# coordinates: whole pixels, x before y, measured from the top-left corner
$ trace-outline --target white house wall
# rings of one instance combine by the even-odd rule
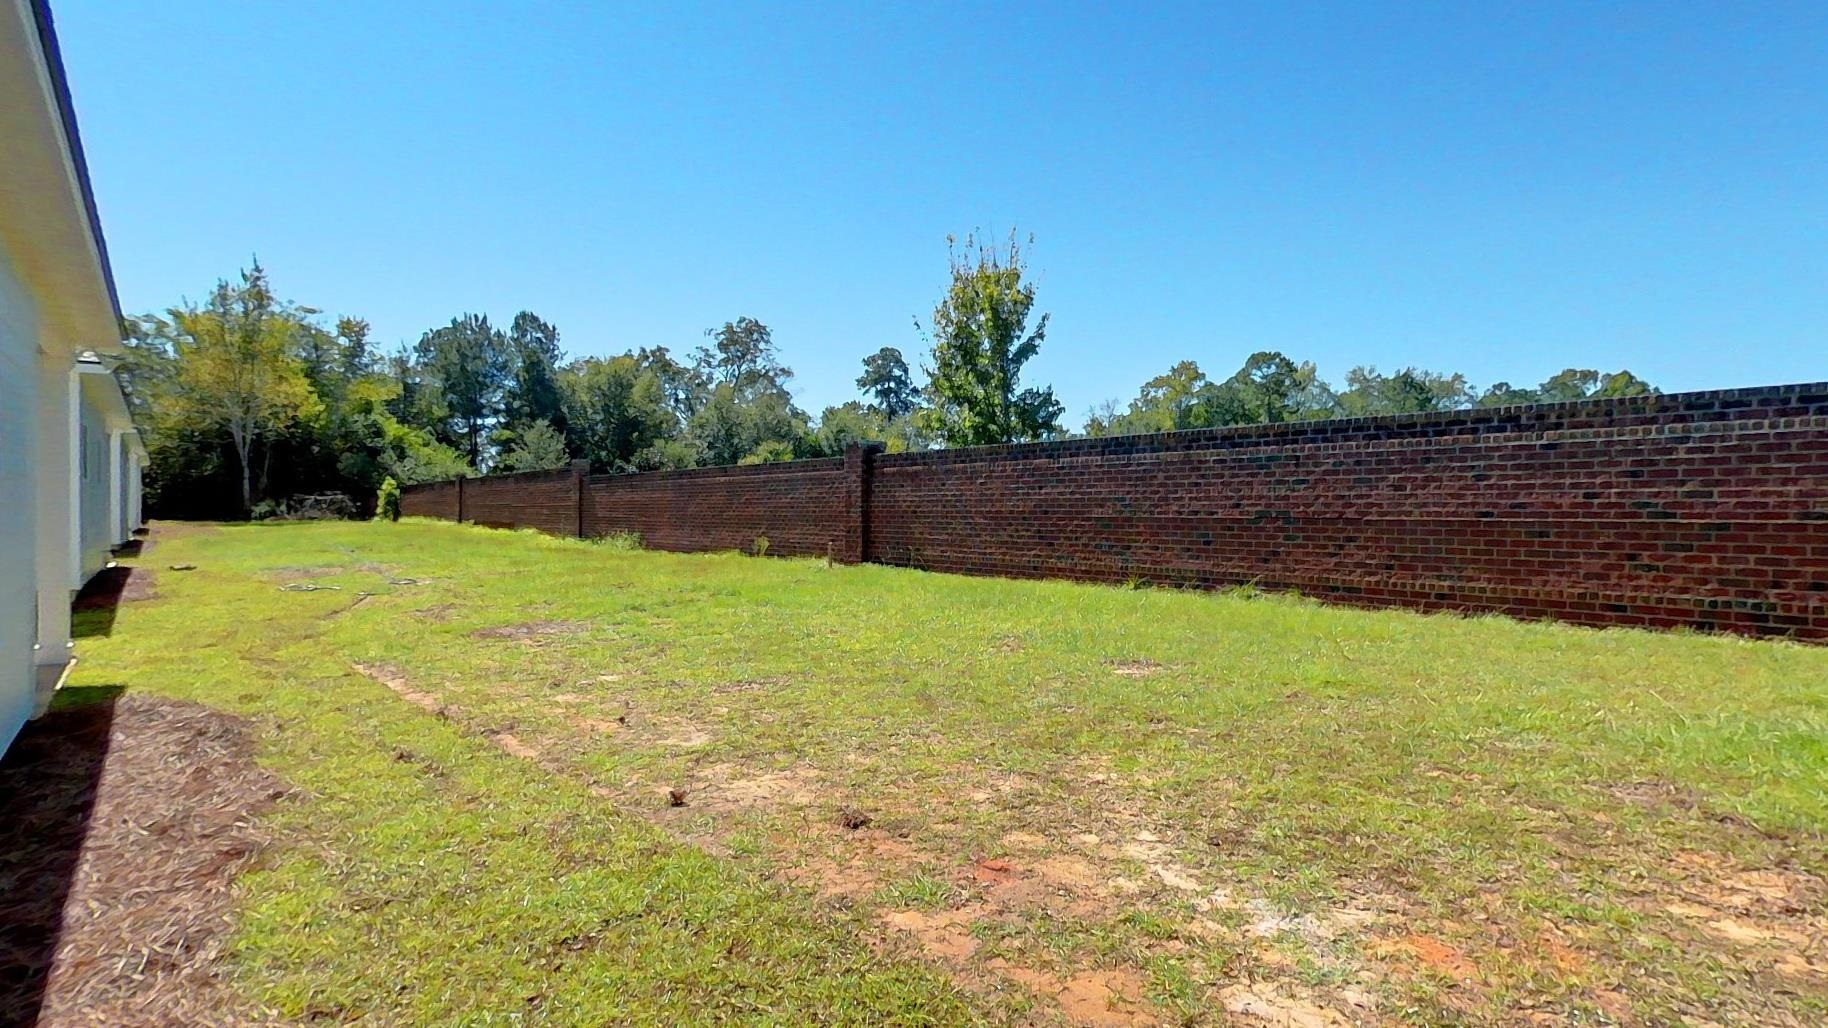
[[[33,387],[38,377],[38,332],[35,309],[4,250],[0,248],[0,753],[4,750],[33,711],[36,674],[33,648],[36,634],[36,458],[38,451]]]
[[[33,0],[0,0],[0,749],[12,741],[22,720],[50,696],[44,687],[57,682],[71,660],[70,600],[85,566],[94,567],[98,546],[83,537],[84,484],[77,475],[81,401],[75,365],[79,353],[121,354],[120,315],[49,13]],[[102,481],[101,538],[109,537],[105,456],[97,461]]]
[[[118,430],[110,434],[110,496],[109,527],[110,533],[117,542],[123,542],[130,536],[131,528],[127,522],[128,504],[128,478],[130,474],[130,454],[124,442],[124,434]]]
[[[106,565],[113,545],[119,541],[110,523],[112,505],[109,451],[109,426],[103,414],[94,401],[91,388],[84,388],[80,416],[78,463],[80,531],[80,568],[77,585],[86,582]]]

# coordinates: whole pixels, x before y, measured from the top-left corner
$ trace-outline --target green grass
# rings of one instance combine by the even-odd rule
[[[287,1015],[433,1024],[840,1020],[903,1024],[1054,1016],[1049,993],[1009,985],[1099,972],[1133,975],[1137,1003],[1170,1020],[1215,1021],[1242,981],[1353,1015],[1419,1023],[1510,1021],[1533,1009],[1583,1021],[1819,1022],[1828,1012],[1823,960],[1799,940],[1822,936],[1828,817],[1828,650],[1778,643],[1330,608],[1288,598],[1018,582],[729,555],[674,555],[434,523],[239,526],[164,538],[142,561],[159,572],[159,600],[126,605],[110,637],[88,641],[75,680],[191,698],[258,718],[265,762],[301,791],[276,814],[277,855],[243,881],[235,960],[246,989]],[[884,923],[894,911],[954,917],[973,942],[953,949]],[[449,706],[438,718],[355,668],[381,668]],[[302,568],[337,590],[281,591]],[[868,812],[867,829],[839,827],[841,810]],[[535,757],[502,752],[503,732]]]

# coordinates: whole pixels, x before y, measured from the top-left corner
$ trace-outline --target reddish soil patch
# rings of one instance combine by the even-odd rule
[[[1458,949],[1442,941],[1423,935],[1412,934],[1376,947],[1384,952],[1407,955],[1421,965],[1443,976],[1462,982],[1472,981],[1482,976],[1477,965]]]
[[[461,712],[441,702],[435,695],[413,688],[404,676],[395,669],[384,665],[369,665],[357,663],[351,666],[365,676],[384,685],[400,697],[429,712],[443,716],[456,716]]]
[[[962,960],[976,951],[979,945],[978,940],[970,933],[969,926],[976,921],[979,912],[973,909],[957,909],[934,912],[925,912],[916,910],[884,911],[879,915],[885,926],[912,934],[927,955],[950,960]]]
[[[268,1019],[245,1003],[224,980],[219,957],[230,930],[231,883],[264,844],[255,819],[284,793],[282,785],[253,762],[245,722],[198,705],[98,690],[71,690],[92,702],[53,713],[25,729],[0,768],[0,1025],[219,1025],[259,1023]]]
[[[1063,981],[1056,976],[997,959],[989,962],[989,967],[1003,976],[1027,986],[1038,995],[1055,1002],[1069,1023],[1090,1028],[1125,1028],[1160,1024],[1159,1019],[1142,1004],[1143,981],[1139,973],[1127,967],[1083,973]]]

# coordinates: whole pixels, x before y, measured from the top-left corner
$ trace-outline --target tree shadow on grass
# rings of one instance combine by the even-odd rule
[[[67,687],[56,694],[49,714],[27,725],[0,761],[0,1026],[29,1026],[35,1024],[46,993],[47,977],[62,935],[64,906],[71,889],[91,817],[111,735],[115,704],[123,689],[119,686]]]

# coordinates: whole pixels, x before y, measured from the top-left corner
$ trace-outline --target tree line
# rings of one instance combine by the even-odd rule
[[[1298,363],[1276,350],[1253,353],[1233,375],[1218,381],[1208,378],[1195,361],[1181,361],[1163,374],[1144,383],[1137,397],[1123,407],[1111,400],[1091,411],[1083,431],[1092,437],[1238,425],[1406,413],[1443,412],[1460,409],[1656,394],[1657,389],[1628,371],[1605,373],[1589,369],[1567,368],[1535,387],[1516,387],[1505,381],[1477,391],[1461,373],[1446,374],[1410,367],[1385,374],[1373,366],[1356,366],[1347,373],[1343,390],[1321,380],[1312,361]]]
[[[557,326],[526,310],[503,326],[467,312],[424,332],[415,344],[380,353],[366,321],[279,299],[259,262],[233,280],[220,281],[204,300],[126,319],[129,355],[120,369],[151,457],[146,490],[150,512],[163,517],[218,518],[270,514],[289,496],[339,492],[369,503],[387,478],[405,484],[490,473],[555,469],[581,458],[598,474],[831,457],[855,441],[882,440],[894,451],[1034,440],[1070,436],[1052,388],[1025,384],[1022,373],[1045,341],[1049,318],[1034,311],[1036,292],[1014,233],[999,247],[970,236],[949,242],[949,284],[928,320],[915,326],[925,344],[921,386],[900,349],[887,345],[862,358],[857,398],[811,416],[796,405],[772,330],[752,316],[739,316],[705,332],[705,342],[682,354],[660,345],[609,356],[567,357]],[[1354,368],[1339,391],[1319,379],[1312,364],[1261,351],[1226,380],[1211,380],[1190,360],[1145,383],[1126,407],[1111,401],[1092,411],[1082,431],[1100,435],[1653,392],[1634,375],[1570,369],[1531,389],[1500,383],[1477,394],[1459,374]]]

